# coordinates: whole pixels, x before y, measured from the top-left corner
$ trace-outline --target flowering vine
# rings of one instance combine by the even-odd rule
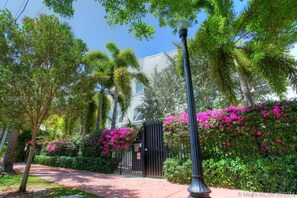
[[[296,139],[294,140],[296,133],[295,129],[297,124],[296,119],[297,102],[294,99],[293,101],[271,102],[249,107],[230,107],[220,110],[212,110],[196,114],[201,144],[202,148],[202,152],[209,153],[216,155],[237,155],[239,151],[246,154],[253,154],[255,153],[269,155],[278,155],[293,152],[296,145]],[[187,113],[182,113],[176,116],[166,116],[164,123],[164,137],[166,144],[170,147],[180,148],[181,147],[189,149],[189,130]]]

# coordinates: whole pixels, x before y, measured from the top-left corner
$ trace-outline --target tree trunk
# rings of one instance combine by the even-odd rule
[[[113,103],[114,102],[113,108],[112,121],[111,125],[111,129],[114,129],[116,126],[116,121],[117,107],[119,92],[116,86],[115,88],[114,99]]]
[[[248,84],[247,79],[244,73],[240,67],[241,66],[237,66],[237,73],[239,78],[241,91],[242,91],[244,98],[248,106],[252,106],[255,105],[254,101],[251,94],[250,89]]]
[[[6,150],[6,151],[3,162],[3,166],[4,172],[6,172],[10,174],[15,174],[15,171],[13,169],[13,165],[14,161],[15,153],[16,148],[19,134],[20,131],[15,129],[12,129],[10,134],[8,144]]]
[[[101,89],[100,94],[98,98],[98,108],[97,119],[96,126],[96,130],[97,132],[100,128],[101,124],[102,111],[102,107],[103,95],[104,90],[102,90]]]
[[[37,128],[38,124],[35,126],[33,126],[32,135],[31,146],[29,154],[26,165],[25,169],[21,183],[20,187],[19,188],[19,192],[26,192],[26,188],[28,179],[31,166],[32,161],[34,156],[36,141],[37,136],[39,128],[38,127]]]

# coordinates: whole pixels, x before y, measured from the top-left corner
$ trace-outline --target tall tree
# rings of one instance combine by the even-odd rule
[[[110,42],[105,45],[110,52],[112,56],[112,60],[113,64],[111,65],[110,74],[114,84],[113,107],[111,129],[115,128],[116,126],[117,105],[120,103],[122,112],[124,114],[129,106],[131,101],[132,90],[131,85],[131,80],[134,79],[139,82],[145,85],[148,83],[148,79],[144,73],[140,71],[140,67],[137,59],[134,53],[131,49],[127,49],[120,51],[114,43]],[[128,68],[135,69],[133,70],[137,72],[130,72]]]
[[[8,139],[9,143],[8,147],[6,148],[5,157],[3,163],[3,169],[8,173],[14,173],[13,168],[13,164],[15,153],[16,144],[18,139],[18,134],[26,120],[24,117],[24,110],[20,108],[15,108],[19,106],[18,105],[19,101],[23,100],[24,98],[15,95],[10,92],[12,91],[6,91],[9,89],[14,89],[14,87],[10,85],[5,81],[8,74],[5,66],[14,65],[14,58],[13,54],[17,52],[14,45],[9,45],[11,44],[4,39],[6,38],[10,39],[11,37],[16,36],[18,32],[16,32],[17,25],[12,18],[8,12],[4,11],[0,13],[0,44],[1,48],[0,59],[0,113],[0,124],[1,128],[6,128],[11,130],[11,132]]]
[[[292,15],[293,9],[289,5],[296,8],[296,4],[292,1],[287,5],[278,7],[279,3],[263,1],[261,2],[251,0],[243,12],[237,15],[234,9],[233,1],[229,0],[224,2],[214,1],[213,5],[206,9],[208,17],[199,30],[192,42],[196,50],[195,55],[203,55],[208,58],[213,78],[217,83],[218,87],[227,98],[234,104],[238,103],[235,92],[236,87],[231,75],[236,72],[240,87],[247,105],[253,105],[254,101],[249,83],[249,76],[259,76],[266,80],[273,91],[280,96],[285,92],[289,77],[289,83],[295,84],[293,79],[296,78],[296,65],[294,60],[287,55],[286,51],[289,46],[297,40],[296,36],[297,32],[294,26],[296,27],[296,16]],[[276,15],[283,18],[283,21],[278,20],[271,23],[266,20],[268,16],[275,17],[270,15]],[[284,10],[289,12],[285,14]],[[255,19],[260,22],[258,24]]]
[[[3,86],[5,94],[20,98],[16,103],[12,103],[16,109],[22,109],[30,122],[32,130],[31,148],[29,154],[22,181],[19,190],[22,192],[26,190],[26,187],[32,160],[34,155],[36,140],[41,123],[50,115],[57,110],[60,99],[63,101],[68,94],[70,89],[75,85],[80,76],[79,67],[86,49],[86,45],[79,39],[75,39],[68,25],[59,22],[58,18],[51,16],[40,16],[38,19],[24,18],[22,27],[18,27],[15,19],[13,19],[10,13],[5,11],[0,14],[1,19],[0,38],[0,45],[1,49],[7,49],[4,47],[9,46],[9,50],[1,50],[0,56],[12,59],[12,64],[4,64],[0,66],[3,67],[2,80],[7,85]]]
[[[89,59],[92,59],[96,61],[95,64],[92,60],[90,63],[95,65],[98,68],[94,75],[95,78],[99,79],[98,81],[101,85],[101,89],[107,88],[109,89],[113,88],[112,93],[113,101],[112,120],[111,127],[112,129],[116,127],[116,117],[118,108],[118,104],[120,104],[123,115],[130,104],[131,96],[132,92],[131,84],[131,80],[133,79],[144,84],[148,84],[148,79],[144,73],[140,72],[140,67],[137,59],[134,53],[131,49],[126,49],[121,51],[114,43],[110,42],[105,45],[109,51],[111,55],[111,59],[106,55],[101,52],[97,51],[90,54]],[[102,101],[99,103],[100,105]]]
[[[110,60],[106,54],[102,52],[98,51],[92,51],[88,53],[87,53],[84,59],[85,64],[90,71],[91,69],[91,77],[96,84],[95,91],[97,91],[96,97],[95,97],[97,105],[97,107],[96,131],[97,131],[101,128],[105,127],[106,120],[108,116],[108,112],[110,109],[109,100],[107,96],[109,94],[111,94],[111,89],[113,86],[113,82],[109,75],[112,63],[111,64]]]

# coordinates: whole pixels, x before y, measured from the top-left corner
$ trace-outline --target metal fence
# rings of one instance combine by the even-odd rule
[[[133,174],[138,175],[142,175],[142,167],[140,163],[138,162],[137,161],[137,156],[134,156],[133,148],[130,148],[123,151],[120,151],[115,154],[118,159],[120,160],[119,163],[117,171],[120,174],[126,175]]]

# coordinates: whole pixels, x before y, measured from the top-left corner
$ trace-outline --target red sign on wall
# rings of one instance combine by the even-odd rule
[[[141,152],[137,152],[137,160],[140,160],[141,158]]]

